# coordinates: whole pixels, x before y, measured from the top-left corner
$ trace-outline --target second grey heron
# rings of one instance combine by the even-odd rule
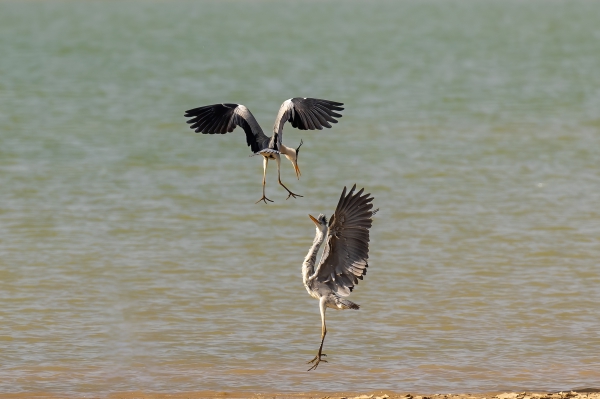
[[[291,192],[280,180],[280,154],[285,155],[292,163],[299,180],[301,174],[297,163],[300,146],[303,142],[295,149],[283,145],[282,141],[283,137],[282,133],[285,122],[289,121],[293,127],[303,130],[320,130],[331,127],[330,123],[337,123],[336,119],[342,116],[334,111],[342,111],[342,103],[312,98],[292,98],[282,103],[275,121],[272,137],[267,137],[248,108],[243,105],[229,103],[208,105],[186,111],[185,117],[193,117],[187,121],[196,133],[201,132],[205,134],[224,134],[233,131],[236,126],[241,126],[245,132],[247,144],[255,155],[263,155],[263,196],[257,202],[274,202],[265,196],[266,172],[269,159],[274,159],[277,163],[279,184],[289,192],[287,199],[291,196],[295,198],[303,196]]]
[[[321,214],[316,218],[309,216],[316,226],[316,235],[312,246],[308,252],[302,266],[302,275],[305,288],[312,297],[319,300],[322,327],[321,342],[317,355],[309,363],[315,363],[308,371],[316,369],[321,361],[328,362],[321,357],[326,355],[322,353],[323,344],[327,331],[325,321],[325,312],[327,307],[338,310],[347,309],[359,309],[359,305],[345,298],[351,293],[358,280],[362,280],[367,271],[369,246],[369,230],[372,225],[372,217],[378,210],[372,210],[373,206],[371,202],[374,198],[367,194],[362,195],[364,188],[354,194],[355,184],[347,195],[345,186],[335,211],[328,222],[326,216]],[[326,239],[326,244],[319,263],[315,269],[316,257],[320,247]]]

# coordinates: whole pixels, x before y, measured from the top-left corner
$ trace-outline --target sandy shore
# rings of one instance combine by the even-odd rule
[[[94,398],[101,399],[191,399],[214,398],[223,399],[227,398],[238,399],[244,398],[261,399],[379,399],[600,399],[600,389],[585,389],[585,390],[565,392],[502,392],[451,394],[429,394],[399,393],[387,391],[374,391],[366,393],[345,393],[341,392],[335,393],[312,392],[298,393],[252,393],[217,391],[206,391],[175,393],[148,393],[140,391],[136,392],[124,392],[105,395],[83,394],[79,396],[63,395],[52,393],[30,393],[0,394],[0,399],[20,399],[31,398],[48,399],[81,398],[90,399]]]

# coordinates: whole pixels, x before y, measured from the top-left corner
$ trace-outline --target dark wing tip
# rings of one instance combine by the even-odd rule
[[[190,109],[185,112],[184,116],[191,119],[185,121],[192,126],[189,127],[197,133],[212,134],[224,134],[233,131],[236,125],[240,125],[234,120],[235,111],[239,104],[229,103],[219,103]]]
[[[344,187],[339,200],[336,209],[340,207],[346,197],[346,192],[347,188],[345,185]]]
[[[330,105],[334,106],[339,107],[344,105],[344,103],[332,101],[330,100],[315,98],[295,98],[293,99],[304,100],[311,100],[321,102]]]

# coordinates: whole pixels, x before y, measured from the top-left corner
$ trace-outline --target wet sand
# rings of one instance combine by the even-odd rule
[[[336,393],[311,392],[297,393],[261,393],[214,391],[205,391],[174,393],[149,393],[140,391],[115,393],[107,395],[84,394],[78,395],[63,395],[52,393],[28,393],[0,394],[0,399],[36,399],[62,399],[66,398],[105,399],[192,399],[215,398],[222,399],[226,398],[239,399],[245,398],[260,399],[393,399],[600,399],[600,389],[589,388],[577,391],[563,392],[501,392],[450,394],[429,394],[399,393],[388,391],[375,391],[364,393],[344,393],[340,392]]]

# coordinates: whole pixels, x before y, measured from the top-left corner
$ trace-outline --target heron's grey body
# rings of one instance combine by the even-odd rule
[[[316,226],[316,234],[313,244],[304,261],[302,268],[303,283],[308,293],[314,298],[319,300],[322,323],[321,345],[317,354],[313,360],[308,363],[315,363],[309,370],[316,369],[319,363],[326,360],[321,359],[323,343],[326,333],[325,314],[326,308],[339,309],[360,309],[358,305],[345,298],[351,293],[358,280],[362,280],[367,271],[368,263],[369,239],[369,230],[372,224],[372,217],[376,211],[372,210],[373,206],[371,202],[373,198],[368,194],[362,195],[364,188],[354,194],[355,184],[347,195],[345,186],[335,211],[328,224],[326,217],[322,214],[316,219],[309,215]],[[325,240],[326,244],[319,263],[315,268],[317,252]]]
[[[283,128],[286,122],[290,122],[292,126],[301,130],[320,130],[331,127],[330,123],[337,123],[336,119],[342,116],[334,111],[342,111],[342,103],[312,98],[293,98],[283,102],[277,115],[273,129],[273,134],[270,138],[264,134],[260,126],[248,108],[240,104],[214,104],[193,109],[186,111],[185,117],[192,117],[188,122],[196,133],[201,132],[205,134],[223,134],[233,131],[236,126],[241,126],[246,134],[247,145],[251,147],[253,155],[262,155],[264,171],[263,176],[263,197],[258,201],[272,201],[265,196],[266,172],[269,159],[277,161],[279,184],[287,190],[290,196],[301,196],[291,192],[280,180],[280,153],[292,162],[299,180],[300,172],[297,161],[299,151],[302,141],[296,149],[283,145]]]

